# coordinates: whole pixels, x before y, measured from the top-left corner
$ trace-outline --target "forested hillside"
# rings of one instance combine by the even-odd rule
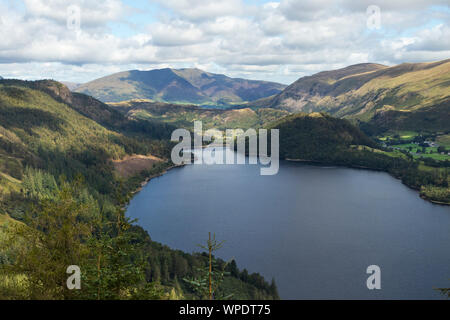
[[[52,81],[29,82],[14,80],[0,80],[0,299],[155,299],[204,298],[182,279],[196,277],[207,261],[201,254],[193,255],[172,250],[152,241],[147,233],[134,222],[125,217],[124,208],[131,195],[148,176],[159,174],[172,165],[168,160],[171,146],[167,139],[174,128],[167,124],[138,120],[129,120],[120,113],[97,100],[81,94],[73,94],[62,84]],[[249,275],[246,271],[239,271],[234,263],[228,264],[218,259],[218,265],[224,269],[224,279],[217,292],[245,299],[278,297],[275,284],[270,285],[258,274]],[[117,172],[113,160],[127,159],[136,155],[151,156],[162,160],[150,162],[131,176],[125,176]],[[67,265],[79,265],[83,271],[83,290],[71,291],[64,286]]]
[[[112,191],[114,183],[111,159],[119,159],[128,154],[153,154],[164,158],[167,154],[169,149],[168,143],[155,139],[161,136],[168,136],[170,131],[165,125],[155,126],[147,122],[142,124],[143,130],[139,132],[139,123],[126,120],[123,116],[118,113],[114,114],[114,110],[104,110],[91,106],[87,115],[95,118],[94,114],[103,111],[112,113],[111,119],[103,118],[102,123],[109,122],[109,129],[76,111],[77,104],[66,104],[62,102],[66,97],[62,95],[60,99],[56,100],[46,92],[54,87],[64,88],[61,84],[54,82],[25,82],[4,80],[0,85],[0,151],[2,155],[2,172],[8,176],[21,180],[27,167],[45,170],[57,178],[62,174],[71,179],[81,172],[88,184],[93,189],[101,193],[108,193]],[[125,130],[113,130],[117,128]]]
[[[373,135],[382,135],[387,132],[392,132],[411,131],[421,133],[450,132],[450,99],[449,99],[442,102],[415,110],[395,110],[391,108],[385,108],[378,111],[375,114],[369,121],[362,124],[362,127],[369,133]]]
[[[375,147],[375,143],[349,122],[345,120],[334,118],[326,114],[318,113],[307,114],[299,113],[284,118],[277,122],[271,124],[270,128],[278,128],[280,131],[280,156],[283,158],[313,160],[315,161],[332,162],[336,161],[340,154],[349,150],[351,145],[362,145],[371,147]]]

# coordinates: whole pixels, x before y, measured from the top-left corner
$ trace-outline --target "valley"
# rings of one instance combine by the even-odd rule
[[[193,129],[193,121],[202,121],[204,129],[278,129],[280,133],[280,157],[290,177],[281,174],[295,192],[298,188],[312,197],[323,198],[326,206],[333,204],[340,210],[354,201],[355,194],[345,194],[340,201],[332,193],[338,189],[340,179],[350,186],[353,176],[364,185],[366,174],[380,182],[373,193],[361,195],[360,209],[366,199],[382,199],[383,182],[395,191],[389,204],[393,207],[398,194],[398,208],[405,219],[410,206],[424,208],[444,217],[450,203],[450,118],[449,60],[438,62],[400,65],[391,67],[377,64],[362,64],[301,78],[290,86],[230,78],[193,69],[169,69],[115,74],[87,84],[68,86],[53,80],[26,81],[10,79],[0,80],[0,240],[0,264],[15,267],[0,275],[0,298],[53,298],[61,296],[50,283],[47,290],[34,280],[49,268],[61,269],[66,262],[64,252],[70,249],[81,252],[83,267],[89,270],[87,288],[80,297],[64,291],[66,298],[139,299],[168,299],[203,298],[183,279],[200,275],[199,270],[208,264],[203,252],[186,253],[176,249],[191,250],[193,245],[180,245],[187,238],[181,230],[170,230],[181,242],[162,237],[160,231],[146,226],[144,213],[162,210],[163,203],[134,211],[126,206],[166,178],[157,178],[174,166],[169,157],[174,144],[169,138],[176,128]],[[279,299],[277,284],[281,275],[266,271],[261,275],[254,264],[250,274],[247,266],[252,265],[242,252],[237,262],[242,269],[219,258],[217,262],[227,273],[219,290],[224,295],[231,291],[236,299]],[[22,247],[15,239],[37,244],[33,229],[50,228],[58,238],[65,223],[76,223],[78,232],[68,248],[53,241],[49,233],[38,233],[41,244],[31,247],[35,255],[20,250],[21,267],[13,264],[12,252]],[[139,265],[125,264],[127,277],[114,281],[100,278],[95,268],[98,257],[105,255],[104,272],[115,278],[123,266],[116,254],[123,251],[131,259],[139,259]],[[299,170],[310,179],[328,179],[331,174],[330,185],[322,185],[332,196],[323,197],[320,190],[295,181]],[[207,169],[188,166],[171,170],[168,176],[199,173],[207,181]],[[244,183],[237,176],[241,175],[252,181],[247,172],[229,172],[237,177],[231,182],[227,173],[219,173],[216,183]],[[298,297],[285,280],[281,279],[283,290],[281,297]],[[183,198],[180,193],[166,191],[167,203],[175,204]],[[58,259],[38,259],[37,254],[44,254],[51,249],[59,254]],[[76,221],[65,220],[71,210],[77,214]],[[102,285],[103,295],[95,291],[99,281],[105,281]],[[232,229],[221,231],[223,238],[227,239]],[[400,181],[413,190],[400,189]],[[27,285],[14,284],[25,277]],[[242,187],[241,196],[246,194],[250,187]],[[292,204],[296,196],[291,193],[288,202]],[[61,278],[49,279],[54,286]],[[358,174],[356,168],[372,172]],[[432,297],[418,293],[410,297]],[[317,177],[313,168],[323,169]],[[189,241],[201,241],[199,234]],[[144,224],[132,222],[137,216]],[[274,183],[282,191],[281,180]],[[296,204],[294,212],[304,212]],[[203,212],[215,211],[210,205]],[[156,241],[169,242],[171,248]],[[268,200],[274,195],[265,190]],[[48,219],[52,214],[62,220]],[[332,179],[343,174],[351,177]],[[388,180],[381,171],[391,174]],[[205,228],[212,228],[215,224],[205,224]],[[280,193],[276,199],[286,199]],[[229,250],[223,257],[231,257]],[[353,218],[360,212],[350,213]],[[196,187],[204,191],[201,183]]]
[[[290,114],[289,112],[282,110],[267,108],[263,108],[254,110],[249,108],[238,108],[225,110],[204,108],[191,105],[181,105],[171,104],[141,100],[133,100],[116,103],[109,103],[111,107],[132,119],[151,120],[159,121],[170,124],[174,126],[192,129],[194,121],[202,121],[203,125],[206,129],[215,128],[219,129],[256,128],[260,128],[285,116]]]
[[[280,319],[300,318],[311,305],[311,312],[348,309],[346,300],[370,301],[370,313],[386,314],[381,305],[398,306],[402,315],[416,314],[424,300],[445,300],[450,294],[450,0],[378,1],[256,0],[88,0],[0,0],[0,302],[15,314],[31,303],[36,313],[41,304],[46,315],[53,313],[44,301],[67,301],[63,304],[90,305],[102,316],[141,309],[149,318]],[[414,307],[405,307],[401,300],[414,300]]]

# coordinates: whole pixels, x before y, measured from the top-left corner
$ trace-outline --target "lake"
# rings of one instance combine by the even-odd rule
[[[151,180],[130,202],[127,211],[128,216],[139,219],[138,224],[146,229],[153,240],[187,252],[199,251],[197,244],[206,242],[209,232],[214,232],[218,240],[226,240],[224,247],[216,255],[226,260],[235,258],[239,268],[262,274],[270,281],[274,276],[282,299],[426,299],[443,298],[433,287],[450,287],[450,207],[436,205],[421,199],[416,191],[410,189],[387,173],[338,167],[324,167],[281,161],[278,175],[261,176],[259,165],[190,165],[172,170],[160,177]],[[381,290],[368,290],[366,284],[369,275],[365,272],[369,265],[378,265],[381,269]]]

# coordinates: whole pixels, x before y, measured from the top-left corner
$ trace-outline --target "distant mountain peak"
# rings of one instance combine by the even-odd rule
[[[184,68],[178,69],[165,68],[145,71],[131,70],[110,75],[79,86],[76,91],[94,96],[96,98],[105,102],[117,102],[134,99],[148,99],[156,101],[175,103],[184,103],[200,105],[221,106],[229,106],[271,96],[281,92],[286,86],[279,83],[232,78],[219,74],[209,73],[197,68]]]

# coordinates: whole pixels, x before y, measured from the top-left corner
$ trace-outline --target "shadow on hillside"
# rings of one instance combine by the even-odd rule
[[[8,106],[0,105],[0,125],[8,129],[20,128],[24,130],[32,136],[32,129],[36,127],[42,127],[47,128],[51,130],[57,131],[62,130],[62,125],[66,122],[51,113],[43,110],[20,107],[12,107]]]

